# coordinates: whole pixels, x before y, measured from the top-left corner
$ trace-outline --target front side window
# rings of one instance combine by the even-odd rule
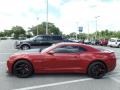
[[[53,51],[56,53],[77,53],[86,51],[87,50],[79,46],[74,46],[66,45],[68,46],[63,46],[55,48]]]
[[[51,37],[49,36],[39,36],[35,39],[38,40],[43,41],[47,41],[51,40]]]
[[[39,37],[36,37],[37,42],[38,40],[42,40],[44,38],[41,36],[37,36]]]
[[[47,41],[51,40],[51,37],[49,36],[43,36],[43,40],[42,38],[43,41]]]

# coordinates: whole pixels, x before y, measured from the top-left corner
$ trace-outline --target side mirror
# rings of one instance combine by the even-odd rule
[[[53,51],[49,51],[48,54],[52,55],[56,52]]]

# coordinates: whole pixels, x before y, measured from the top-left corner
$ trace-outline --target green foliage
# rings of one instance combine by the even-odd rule
[[[13,32],[15,40],[16,39],[18,39],[20,37],[24,37],[26,32],[21,26],[16,26],[12,27],[12,30],[11,31]]]
[[[29,31],[33,33],[33,35],[37,35],[37,28],[38,30],[38,34],[46,34],[46,22],[42,22],[44,23],[38,25],[31,28],[30,29]],[[62,34],[58,27],[57,27],[52,23],[48,22],[48,34],[50,34],[57,35]]]
[[[79,33],[78,35],[77,33],[77,39],[79,39],[83,40],[87,38],[87,34],[83,33]],[[72,38],[76,39],[76,33],[74,32],[71,33],[67,35],[64,35],[64,37],[68,38]]]
[[[14,33],[13,32],[12,30],[4,30],[4,35],[7,37],[12,37],[10,36]]]
[[[85,39],[91,39],[89,40],[94,39],[105,39],[116,38],[120,38],[120,31],[112,31],[105,29],[107,30],[103,30],[99,32],[98,31],[88,35],[89,34],[81,33],[77,34],[78,39],[84,40]],[[71,33],[67,35],[64,35],[65,37],[70,38],[76,38],[76,33],[74,32]],[[97,36],[96,34],[97,32]]]
[[[5,36],[4,32],[0,32],[0,37],[4,37]]]
[[[97,39],[103,39],[101,38],[109,39],[113,37],[120,38],[120,31],[112,31],[105,29],[107,30],[102,30],[101,32],[97,32]],[[94,32],[94,34],[95,34],[95,33]]]
[[[34,36],[37,35],[37,31],[38,29],[38,34],[46,34],[46,22],[42,22],[42,23],[32,27],[26,32],[23,28],[24,27],[18,26],[13,26],[11,30],[4,30],[4,32],[0,32],[0,37],[15,37],[13,38],[18,39],[20,37],[28,37],[28,38],[33,36],[34,34]],[[113,31],[109,30],[105,29],[107,30],[103,30],[99,32],[98,31],[88,35],[89,34],[81,33],[77,34],[77,38],[79,39],[83,39],[82,40],[89,38],[87,39],[104,39],[102,38],[108,39],[113,37],[120,38],[120,31]],[[51,35],[62,35],[62,32],[60,31],[58,27],[57,27],[52,23],[48,22],[48,34]],[[76,34],[77,33],[73,32],[67,35],[64,34],[63,36],[67,38],[76,38]],[[96,34],[97,32],[97,36]]]
[[[4,30],[4,32],[0,32],[0,37],[11,37],[12,36],[16,39],[18,39],[20,37],[28,37],[28,38],[33,36],[34,34],[34,36],[37,35],[37,31],[38,29],[38,34],[46,34],[46,22],[44,22],[40,24],[32,27],[30,29],[26,34],[26,31],[22,28],[24,27],[18,26],[13,26],[11,30]],[[60,28],[56,27],[53,23],[48,22],[48,34],[56,35],[60,35],[63,33],[58,29]]]

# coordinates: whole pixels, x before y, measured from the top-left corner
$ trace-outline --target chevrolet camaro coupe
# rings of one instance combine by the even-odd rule
[[[106,73],[111,71],[115,69],[116,65],[116,58],[114,52],[107,50],[96,48],[84,44],[76,43],[71,43],[65,42],[67,43],[61,43],[55,44],[49,47],[42,50],[40,49],[35,49],[27,50],[20,52],[18,52],[10,56],[7,62],[8,72],[14,74],[15,76],[23,78],[31,76],[34,73],[81,73],[86,74],[91,77],[96,78],[98,79],[103,77]]]

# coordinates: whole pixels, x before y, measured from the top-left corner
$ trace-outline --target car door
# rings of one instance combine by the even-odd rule
[[[44,38],[41,36],[37,36],[31,43],[32,46],[37,46],[41,45],[41,40]]]
[[[54,72],[69,72],[73,71],[71,72],[76,72],[80,71],[81,67],[80,69],[80,53],[79,48],[80,47],[76,46],[66,45],[68,46],[64,46],[58,47],[52,50],[51,51],[55,52],[51,54],[50,53],[46,54],[45,58],[44,56],[45,59],[43,64],[44,70],[46,70]]]

